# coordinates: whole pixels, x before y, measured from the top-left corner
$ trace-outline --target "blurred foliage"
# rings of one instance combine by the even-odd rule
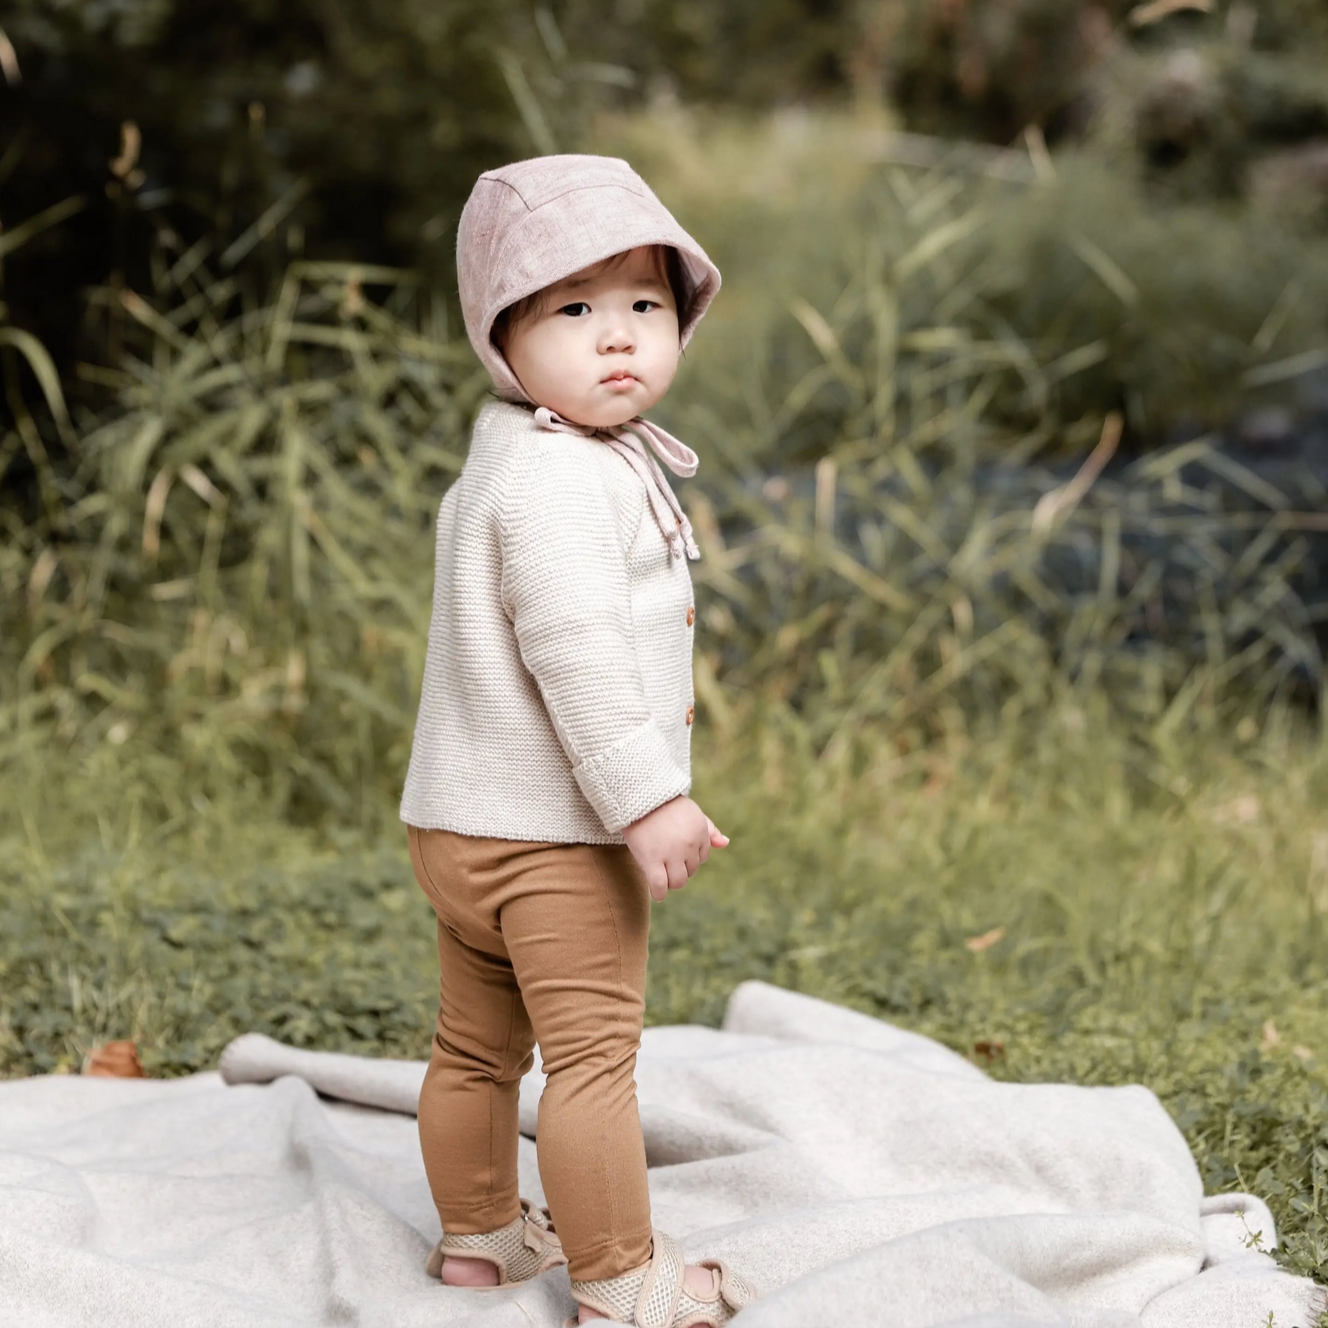
[[[835,156],[933,169],[948,190],[955,166],[994,185],[976,240],[989,261],[974,271],[975,294],[1045,361],[1095,345],[1107,352],[1061,390],[1064,416],[1125,411],[1130,442],[1148,446],[1259,404],[1287,404],[1327,353],[1328,223],[1328,36],[1315,6],[1280,0],[1254,11],[1233,0],[1202,14],[1191,5],[972,0],[734,0],[707,6],[675,0],[616,0],[613,23],[589,0],[424,3],[399,0],[364,8],[339,0],[182,4],[177,0],[18,0],[6,15],[0,170],[3,389],[10,416],[23,425],[0,446],[5,494],[30,516],[53,475],[70,476],[69,428],[23,404],[41,384],[31,336],[61,382],[70,414],[86,432],[109,405],[104,372],[134,353],[125,296],[203,267],[253,309],[267,304],[292,261],[407,265],[447,302],[453,289],[452,240],[460,204],[480,168],[534,152],[631,142],[633,160],[678,162],[687,152],[685,120],[721,136],[738,117],[715,104],[764,110],[852,96],[858,114],[824,116],[843,137]],[[813,286],[844,285],[870,228],[895,224],[871,197],[828,190],[844,207],[832,214],[821,191],[828,172],[804,153],[808,174],[790,185],[827,224],[792,250],[785,235],[762,250],[769,273],[799,267],[783,289],[824,307]],[[720,250],[752,224],[770,230],[770,201],[741,196],[754,176],[738,162],[704,231]],[[915,128],[1019,144],[964,157],[943,140],[886,133],[886,102]],[[783,373],[790,352],[763,320],[738,383],[761,361]],[[735,242],[722,261],[743,263],[749,251]],[[735,395],[714,372],[715,400]]]
[[[706,555],[695,571],[705,598],[696,674],[701,703],[722,718],[742,695],[779,698],[799,715],[816,749],[863,753],[885,738],[920,746],[987,713],[1034,713],[1064,681],[1101,686],[1128,723],[1171,728],[1257,700],[1317,699],[1324,675],[1318,634],[1325,607],[1310,551],[1325,526],[1294,470],[1279,489],[1203,439],[1108,473],[1120,417],[1065,416],[1070,384],[1109,354],[1103,341],[1030,343],[1017,337],[974,287],[976,256],[963,251],[987,225],[983,205],[942,179],[891,172],[889,223],[870,228],[851,279],[822,310],[804,299],[767,344],[740,417],[699,392],[680,397],[673,416],[709,461],[704,482],[685,493]],[[311,261],[292,266],[273,304],[250,306],[239,283],[163,242],[150,295],[111,291],[129,354],[122,369],[96,373],[113,406],[70,433],[72,476],[47,463],[37,427],[21,416],[5,448],[26,447],[41,481],[37,511],[0,510],[0,740],[17,752],[141,747],[159,774],[156,809],[180,814],[190,791],[253,787],[292,817],[357,819],[405,765],[430,610],[430,520],[463,457],[469,424],[487,386],[464,341],[448,335],[443,309],[408,273]],[[1057,462],[1051,448],[1068,440],[1088,461]]]
[[[1278,450],[1305,436],[1305,454],[1313,453],[1312,417],[1328,408],[1328,236],[1307,235],[1274,209],[1150,201],[1145,182],[1109,168],[1095,151],[1065,148],[1038,163],[1029,149],[978,149],[944,141],[902,139],[844,114],[789,111],[765,119],[711,116],[682,106],[665,113],[614,117],[596,126],[595,147],[636,161],[708,247],[726,275],[724,293],[707,316],[704,354],[687,363],[685,380],[661,407],[675,416],[685,401],[723,421],[715,445],[741,449],[758,465],[785,465],[792,445],[808,463],[823,454],[839,423],[812,429],[809,420],[833,401],[827,391],[775,452],[758,421],[775,415],[769,400],[820,359],[814,342],[788,310],[796,302],[811,303],[828,316],[882,259],[934,235],[944,245],[936,260],[898,290],[900,327],[907,331],[959,321],[1001,341],[1023,343],[1040,364],[1062,360],[1052,396],[1063,451],[1091,442],[1074,424],[1119,409],[1127,418],[1126,450],[1143,450],[1222,428],[1233,438],[1261,417],[1274,427],[1251,463],[1279,468]],[[1007,423],[1018,415],[1024,387],[1006,378],[990,405]]]
[[[171,286],[164,311],[126,292],[120,302],[135,357],[101,382],[116,395],[117,409],[73,444],[79,473],[63,478],[37,454],[46,506],[36,521],[5,511],[0,563],[7,603],[3,628],[5,728],[27,743],[52,726],[62,740],[121,742],[141,726],[205,789],[258,780],[278,805],[296,811],[300,789],[320,807],[351,815],[366,783],[405,761],[428,620],[432,568],[430,531],[439,495],[462,462],[465,436],[482,387],[466,343],[444,339],[413,277],[393,270],[302,262],[290,270],[273,307],[244,310],[234,282],[188,266],[188,254],[165,274]]]
[[[1218,0],[1214,3],[1118,0],[901,0],[864,7],[876,24],[887,86],[914,126],[1008,143],[1028,124],[1040,125],[1050,138],[1082,133],[1097,114],[1127,115],[1145,146],[1164,137],[1167,119],[1188,101],[1194,143],[1172,141],[1171,150],[1180,154],[1222,124],[1232,141],[1210,147],[1255,146],[1328,132],[1328,91],[1316,74],[1328,53],[1328,16],[1316,0]]]
[[[540,44],[527,7],[517,1],[436,4],[407,0],[372,5],[254,0],[226,3],[138,0],[124,5],[18,0],[4,19],[21,67],[21,81],[8,89],[4,120],[6,217],[28,216],[72,194],[89,204],[71,226],[44,235],[6,275],[6,295],[13,317],[38,331],[64,364],[72,354],[80,287],[109,282],[143,288],[157,235],[172,234],[214,249],[226,271],[247,258],[246,271],[271,278],[293,257],[410,260],[451,286],[451,236],[460,204],[479,170],[541,147],[522,124],[515,92],[535,106],[523,70]],[[108,338],[93,337],[90,349],[103,353]],[[297,226],[278,226],[294,214]]]
[[[1032,187],[994,197],[975,261],[974,283],[987,307],[1048,356],[1092,344],[1102,348],[1102,359],[1068,382],[1063,406],[1069,413],[1122,408],[1136,444],[1148,445],[1220,427],[1236,435],[1249,415],[1279,406],[1305,419],[1328,406],[1324,370],[1328,368],[1328,237],[1306,237],[1286,215],[1263,209],[1227,210],[1180,201],[1163,208],[1150,206],[1140,183],[1114,175],[1089,153],[1064,153],[1047,179]],[[1273,455],[1293,431],[1283,424],[1280,435],[1267,440]]]
[[[758,103],[842,84],[835,60],[850,7],[798,1],[732,5],[619,3],[616,23],[604,23],[604,6],[579,0],[562,3],[389,0],[369,6],[338,0],[242,0],[237,4],[172,0],[16,0],[3,21],[20,73],[7,84],[0,138],[8,154],[0,171],[6,217],[28,217],[72,195],[87,203],[77,220],[31,246],[5,279],[11,317],[40,336],[63,366],[79,348],[103,357],[109,339],[94,328],[79,341],[81,287],[108,282],[142,288],[157,234],[214,244],[227,270],[247,257],[246,272],[273,277],[294,257],[411,264],[447,290],[453,287],[451,247],[458,211],[478,171],[511,159],[575,146],[594,107],[669,87],[674,63],[689,92]]]
[[[908,127],[1008,144],[1031,124],[1051,138],[1092,142],[1121,169],[1177,181],[1195,197],[1253,192],[1321,228],[1328,191],[1322,144],[1328,136],[1328,23],[1315,0],[1221,0],[1210,6],[1087,0],[615,0],[609,22],[603,4],[389,0],[368,6],[339,1],[208,0],[14,0],[3,21],[13,52],[0,120],[4,214],[8,227],[72,196],[86,201],[80,216],[40,237],[6,273],[5,295],[15,322],[38,334],[64,366],[80,346],[106,350],[106,331],[82,324],[81,288],[110,281],[142,288],[156,233],[216,243],[218,254],[274,277],[295,257],[411,265],[450,290],[452,227],[477,171],[523,155],[582,145],[595,109],[684,102],[763,109],[830,97],[896,107]]]

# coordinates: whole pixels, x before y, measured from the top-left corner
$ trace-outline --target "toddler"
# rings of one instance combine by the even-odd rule
[[[690,797],[691,649],[695,615],[687,559],[698,557],[690,526],[653,453],[680,476],[696,472],[696,454],[641,417],[671,386],[680,353],[721,283],[717,269],[625,161],[569,154],[525,161],[480,176],[458,224],[458,276],[466,329],[501,398],[480,410],[466,464],[439,508],[433,609],[423,690],[402,804],[416,877],[436,911],[442,999],[418,1116],[423,1155],[444,1235],[428,1266],[448,1284],[473,1287],[518,1282],[567,1262],[580,1317],[667,1328],[725,1324],[755,1293],[718,1260],[685,1267],[677,1243],[652,1227],[633,1069],[642,1028],[650,902],[681,886],[726,839]],[[538,1041],[547,1082],[539,1105],[536,1149],[549,1209],[536,1210],[517,1192],[518,1088]]]

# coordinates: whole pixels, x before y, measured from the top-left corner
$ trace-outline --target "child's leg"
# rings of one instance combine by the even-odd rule
[[[537,1138],[542,1180],[573,1278],[585,1282],[639,1269],[651,1258],[652,1238],[645,1160],[633,1076],[642,1023],[649,914],[648,886],[626,847],[526,843],[411,829],[411,849],[417,877],[438,912],[443,998],[434,1051],[420,1103],[420,1128],[430,1182],[445,1229],[458,1234],[494,1230],[516,1216],[517,1089],[521,1071],[530,1065],[531,1023],[538,1034],[548,1083],[541,1101]],[[706,1269],[687,1267],[685,1281],[693,1294],[703,1294],[713,1278]],[[518,998],[504,1005],[513,980],[521,983]]]
[[[619,846],[558,845],[530,854],[526,870],[511,880],[501,910],[503,935],[539,1043],[547,1082],[540,1106],[537,1139],[541,1177],[573,1279],[584,1280],[612,1277],[641,1266],[651,1255],[651,1221],[645,1157],[633,1076],[643,1019],[649,913],[648,887],[628,848]]]
[[[420,1098],[418,1124],[426,1171],[442,1225],[451,1235],[491,1232],[511,1222],[520,1212],[517,1184],[518,1096],[520,1078],[532,1066],[534,1037],[513,971],[496,928],[484,918],[484,881],[474,879],[438,851],[437,833],[410,829],[410,844],[417,877],[438,913],[438,940],[441,978],[439,1012],[430,1063]]]

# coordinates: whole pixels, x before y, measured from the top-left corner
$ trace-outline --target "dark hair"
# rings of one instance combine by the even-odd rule
[[[693,300],[694,293],[685,275],[681,258],[676,248],[666,245],[652,245],[650,249],[657,274],[666,280],[675,302],[680,329],[686,324]],[[490,333],[491,343],[501,351],[505,340],[521,322],[544,312],[547,287],[506,306],[495,318]],[[593,266],[611,270],[626,260],[629,250],[614,255]]]

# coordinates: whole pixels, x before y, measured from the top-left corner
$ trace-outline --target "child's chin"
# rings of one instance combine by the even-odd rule
[[[633,404],[624,399],[611,405],[603,404],[579,413],[586,417],[577,421],[586,426],[597,428],[612,428],[625,423],[634,417],[638,413]]]

